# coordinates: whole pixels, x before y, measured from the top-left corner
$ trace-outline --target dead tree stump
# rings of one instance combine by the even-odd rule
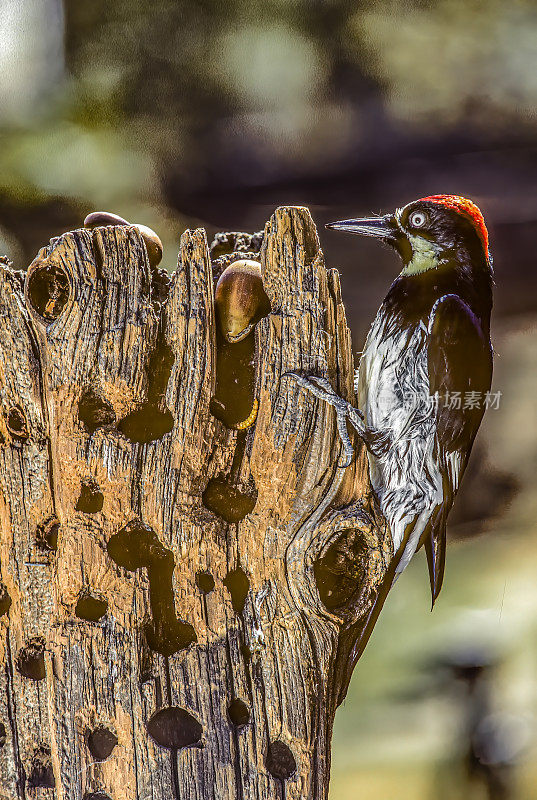
[[[42,249],[25,274],[0,264],[0,522],[1,526],[0,649],[0,800],[55,798],[62,800],[319,800],[327,796],[332,725],[336,707],[346,688],[357,629],[366,617],[388,567],[393,547],[370,490],[365,453],[358,447],[355,461],[346,471],[337,466],[341,451],[333,410],[281,375],[291,369],[326,376],[339,393],[352,400],[353,357],[336,270],[326,270],[315,227],[305,208],[281,208],[267,224],[259,257],[271,309],[240,345],[226,347],[216,332],[212,262],[203,229],[182,235],[177,271],[170,279],[150,267],[143,239],[135,227],[107,227],[66,233]],[[254,398],[259,406],[254,424],[237,430],[235,424]]]

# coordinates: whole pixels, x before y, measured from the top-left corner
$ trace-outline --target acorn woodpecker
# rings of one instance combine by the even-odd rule
[[[367,624],[368,633],[361,636],[363,648],[391,584],[421,545],[426,546],[433,605],[440,591],[443,579],[446,543],[446,520],[465,469],[488,400],[492,374],[492,350],[490,340],[490,318],[492,303],[492,262],[488,249],[488,234],[482,214],[474,203],[459,196],[435,195],[412,202],[392,214],[368,219],[353,219],[331,223],[328,228],[376,237],[395,248],[403,262],[402,270],[390,288],[369,331],[355,379],[358,410],[336,395],[326,379],[290,373],[303,387],[335,407],[346,457],[341,466],[348,466],[353,452],[346,425],[348,419],[365,443],[369,461],[371,483],[391,532],[395,553],[387,588],[380,597]]]

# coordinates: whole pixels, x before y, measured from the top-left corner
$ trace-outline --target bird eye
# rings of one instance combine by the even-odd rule
[[[424,226],[428,220],[427,215],[422,211],[415,211],[410,215],[409,220],[410,225],[415,228],[419,228]]]

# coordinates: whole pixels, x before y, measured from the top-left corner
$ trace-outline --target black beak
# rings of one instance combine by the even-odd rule
[[[392,244],[396,243],[400,232],[393,215],[388,214],[382,217],[344,220],[327,224],[326,228],[331,229],[345,231],[350,233],[376,237]]]

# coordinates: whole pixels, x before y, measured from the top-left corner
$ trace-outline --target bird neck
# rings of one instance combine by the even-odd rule
[[[483,256],[483,263],[478,265],[460,261],[455,264],[442,264],[437,268],[411,273],[403,271],[391,286],[383,304],[385,312],[397,318],[398,324],[405,326],[422,322],[427,323],[432,307],[439,298],[447,294],[455,294],[464,300],[481,322],[484,334],[488,335],[490,326],[490,315],[492,304],[492,276],[489,264]]]

